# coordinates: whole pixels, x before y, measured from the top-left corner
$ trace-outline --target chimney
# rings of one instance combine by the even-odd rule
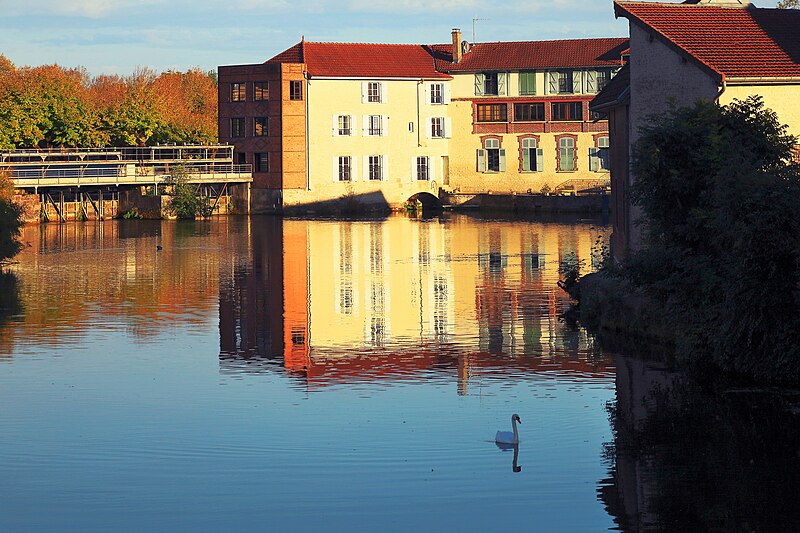
[[[455,27],[452,31],[452,59],[454,63],[460,63],[462,58],[461,35],[461,30]]]

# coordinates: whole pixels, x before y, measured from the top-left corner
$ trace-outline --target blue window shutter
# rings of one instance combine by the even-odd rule
[[[536,150],[536,171],[541,172],[544,170],[543,159],[543,148],[542,150],[541,148]]]
[[[505,149],[500,149],[499,152],[499,171],[501,172],[505,172],[506,170],[506,158]]]
[[[484,149],[477,149],[477,172],[486,172],[486,153]]]

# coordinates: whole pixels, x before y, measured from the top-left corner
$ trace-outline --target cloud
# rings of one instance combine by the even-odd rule
[[[357,12],[372,12],[387,13],[410,14],[435,12],[440,13],[448,12],[453,14],[461,12],[466,9],[472,10],[480,4],[475,0],[439,0],[435,2],[431,2],[422,0],[351,0],[348,9]]]

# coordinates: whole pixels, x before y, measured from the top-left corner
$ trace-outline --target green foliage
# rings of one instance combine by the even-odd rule
[[[125,212],[122,216],[122,218],[127,220],[134,219],[142,219],[143,217],[139,211],[138,208],[133,208]]]
[[[578,259],[576,254],[573,252],[565,255],[559,265],[558,271],[561,276],[557,284],[571,296],[574,300],[579,300],[580,296],[578,280],[579,280],[581,271],[585,268],[586,261],[582,259]]]
[[[200,205],[196,192],[196,187],[189,183],[189,176],[184,166],[178,166],[172,170],[168,185],[170,186],[172,201],[170,208],[171,212],[180,219],[195,219],[198,214],[198,209]]]
[[[16,256],[22,247],[19,238],[21,229],[23,225],[21,208],[12,202],[11,195],[13,191],[13,187],[6,176],[0,173],[0,265]]]
[[[721,370],[738,376],[767,380],[795,380],[800,379],[800,343],[796,342],[800,324],[800,220],[797,207],[800,196],[800,168],[792,162],[792,149],[796,142],[757,96],[722,107],[705,102],[652,117],[650,125],[644,128],[635,150],[634,169],[637,179],[631,191],[632,201],[642,209],[646,223],[643,228],[645,247],[629,256],[621,273],[661,305],[677,339],[677,356],[701,371],[716,372]]]

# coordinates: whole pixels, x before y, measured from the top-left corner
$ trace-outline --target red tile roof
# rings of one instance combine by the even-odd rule
[[[272,58],[267,63],[305,62],[310,75],[320,77],[390,78],[448,78],[451,77],[435,70],[433,59],[426,48],[420,45],[312,42],[303,41]]]
[[[688,53],[713,72],[729,78],[771,78],[800,77],[800,10],[786,9],[728,8],[718,6],[633,2],[618,2],[614,3],[616,17],[624,17],[649,27],[669,43]]]
[[[566,67],[588,67],[621,66],[621,53],[629,47],[629,40],[625,38],[601,38],[599,39],[580,39],[545,41],[474,43],[458,64],[452,63],[451,45],[434,45],[432,49],[436,59],[437,69],[446,72],[493,70],[509,70]]]

